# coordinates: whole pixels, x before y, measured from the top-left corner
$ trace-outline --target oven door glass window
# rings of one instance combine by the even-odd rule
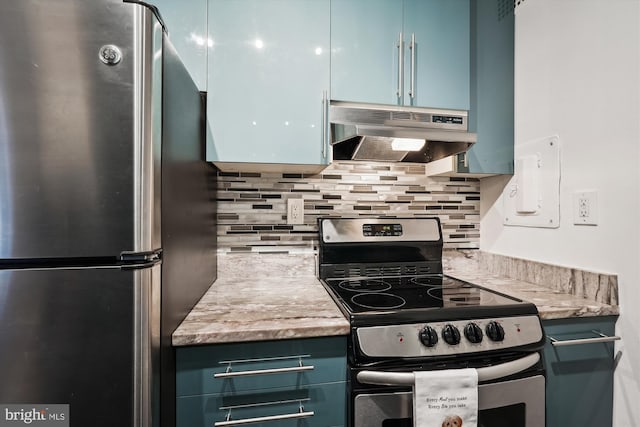
[[[478,427],[545,427],[545,381],[542,375],[535,376],[489,384],[479,386],[479,406]],[[411,392],[356,394],[353,405],[354,427],[413,427],[412,413],[413,409]]]
[[[478,423],[478,427],[508,427],[519,426],[526,427],[526,408],[524,403],[497,408],[484,410],[479,411]]]
[[[526,409],[523,403],[490,409],[480,410],[478,415],[478,427],[526,427]],[[392,419],[382,420],[381,427],[413,427],[413,420],[410,418],[404,418],[402,419]]]
[[[383,420],[382,423],[382,427],[413,427],[413,423],[412,419],[396,419],[394,420]]]

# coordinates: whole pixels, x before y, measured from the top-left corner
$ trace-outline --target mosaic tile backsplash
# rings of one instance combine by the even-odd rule
[[[217,172],[218,230],[218,252],[301,253],[315,252],[317,244],[317,218],[323,216],[358,217],[397,217],[438,216],[442,224],[445,249],[479,249],[480,225],[480,184],[477,178],[443,177],[426,177],[424,165],[412,164],[346,162],[335,162],[318,174],[258,173],[239,173]],[[304,225],[287,225],[287,201],[290,197],[304,199]]]

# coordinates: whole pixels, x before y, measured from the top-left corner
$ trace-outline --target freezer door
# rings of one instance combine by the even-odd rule
[[[4,404],[69,404],[70,426],[75,427],[91,426],[102,427],[123,426],[150,427],[153,423],[152,402],[157,402],[158,396],[152,396],[157,385],[159,328],[159,279],[160,265],[152,268],[125,271],[117,269],[81,270],[0,270],[0,390],[0,401]]]
[[[0,4],[0,259],[114,256],[123,251],[145,251],[159,248],[158,194],[161,88],[161,29],[151,12],[143,6],[116,0],[91,1],[79,0],[22,0]]]

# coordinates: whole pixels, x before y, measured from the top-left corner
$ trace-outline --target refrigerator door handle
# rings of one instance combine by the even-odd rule
[[[121,252],[120,257],[120,261],[124,263],[142,263],[155,262],[161,260],[162,249],[157,249],[153,251],[140,252],[126,251]]]
[[[123,270],[133,270],[149,268],[161,263],[162,255],[162,250],[155,250],[157,251],[145,252],[122,252],[120,256],[120,268]]]

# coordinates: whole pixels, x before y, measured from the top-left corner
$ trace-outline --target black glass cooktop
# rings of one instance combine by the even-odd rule
[[[325,283],[336,299],[347,309],[350,314],[425,309],[435,309],[467,307],[488,307],[511,306],[522,301],[447,276],[435,275],[425,275],[423,276],[404,276],[353,278],[331,278],[325,279]]]

